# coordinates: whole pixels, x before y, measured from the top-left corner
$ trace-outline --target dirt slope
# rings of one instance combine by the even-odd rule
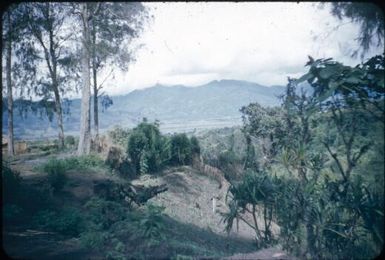
[[[171,168],[157,175],[143,175],[132,184],[151,185],[167,184],[168,190],[152,198],[149,202],[166,207],[164,212],[169,218],[172,226],[170,232],[175,235],[176,240],[182,241],[185,236],[187,241],[193,241],[197,243],[210,244],[216,251],[221,250],[223,255],[231,255],[235,252],[245,252],[233,256],[228,259],[279,259],[286,258],[286,254],[277,247],[262,250],[252,253],[253,247],[254,232],[240,221],[238,231],[235,223],[231,233],[227,234],[224,230],[225,225],[220,214],[228,209],[225,202],[228,183],[219,188],[217,181],[187,166],[185,167]],[[6,237],[11,242],[8,248],[14,255],[31,258],[82,258],[86,257],[97,258],[97,255],[93,255],[79,247],[77,239],[63,239],[56,234],[30,230],[26,228],[21,230],[8,230]],[[68,173],[69,183],[64,189],[63,194],[68,202],[80,206],[93,195],[93,181],[103,179],[119,182],[120,177],[107,172],[89,172],[85,171],[79,172],[74,171]],[[38,184],[43,175],[34,171],[33,167],[43,162],[47,158],[40,158],[36,160],[24,160],[14,165],[20,172],[24,180],[32,184]],[[217,199],[216,212],[213,212],[212,197]]]

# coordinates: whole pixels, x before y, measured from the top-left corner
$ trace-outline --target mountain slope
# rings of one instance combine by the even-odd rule
[[[133,127],[145,116],[151,121],[157,119],[161,121],[161,130],[165,132],[176,132],[197,129],[241,125],[241,119],[240,108],[252,102],[257,102],[264,106],[272,106],[279,105],[278,96],[284,93],[284,87],[280,86],[267,87],[251,82],[232,80],[223,80],[219,81],[213,81],[198,87],[156,85],[145,89],[133,91],[125,95],[116,96],[112,97],[114,104],[106,111],[100,114],[100,127],[102,131],[110,128],[115,125],[120,125],[124,127]],[[23,119],[15,112],[15,136],[25,138],[56,136],[56,121],[54,117],[51,123],[45,118],[41,118],[32,114],[28,115],[27,119]],[[64,116],[64,127],[67,134],[77,134],[80,123],[80,100],[76,99],[71,101],[70,113]],[[6,109],[3,108],[3,133],[6,132],[6,122],[7,116]]]

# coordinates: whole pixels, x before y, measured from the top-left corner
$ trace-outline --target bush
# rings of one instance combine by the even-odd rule
[[[135,166],[136,172],[142,174],[155,172],[160,170],[166,164],[169,159],[169,144],[167,138],[161,136],[158,123],[149,123],[145,120],[135,128],[134,128],[128,142],[127,154],[129,155],[132,161]]]
[[[144,215],[140,221],[139,224],[140,233],[145,237],[150,239],[153,241],[158,241],[164,239],[163,233],[165,229],[165,224],[164,226],[163,220],[162,213],[165,208],[160,206],[158,206],[151,204],[147,204],[147,207]]]
[[[63,160],[59,160],[52,158],[43,166],[43,171],[47,173],[48,175],[48,181],[51,186],[53,190],[57,192],[63,188],[67,180],[67,178],[65,174],[66,170],[66,165]]]
[[[51,159],[46,163],[42,165],[41,169],[45,172],[50,172],[55,171],[52,169],[59,169],[59,171],[65,171],[77,169],[79,170],[83,170],[89,168],[96,167],[100,167],[104,166],[104,162],[103,161],[98,155],[94,154],[88,154],[90,155],[74,156],[63,159],[57,159],[53,158]]]
[[[175,165],[183,165],[190,164],[192,161],[192,149],[190,141],[184,132],[183,134],[176,134],[171,137],[171,163]]]
[[[80,234],[80,243],[84,246],[88,248],[95,249],[100,248],[105,245],[105,244],[111,236],[109,232],[104,231],[100,231],[90,230]]]
[[[77,156],[78,163],[78,167],[81,168],[98,167],[103,166],[104,164],[103,160],[97,155],[95,154],[88,154],[90,155],[85,155],[78,157]]]
[[[68,208],[60,212],[57,212],[49,210],[43,210],[38,212],[33,218],[34,224],[41,228],[43,228],[57,232],[64,235],[76,236],[79,235],[82,230],[82,226],[83,218],[79,210],[72,208]]]
[[[71,135],[67,135],[65,138],[65,144],[68,148],[69,147],[75,146],[75,137]]]
[[[129,129],[118,127],[120,126],[115,126],[114,129],[108,132],[109,137],[111,138],[114,143],[119,145],[123,147],[127,147],[128,143],[129,137],[131,133]]]
[[[113,224],[119,221],[124,220],[127,216],[128,212],[126,208],[122,206],[122,204],[113,201],[109,201],[95,197],[94,197],[87,201],[84,207],[88,210],[89,216],[89,220],[91,221],[92,229],[99,230],[104,230],[109,228]]]
[[[170,137],[160,135],[158,122],[153,123],[149,123],[145,120],[135,128],[134,128],[129,138],[127,152],[134,166],[137,173],[145,174],[146,173],[152,173],[160,170],[167,165],[184,165],[191,164],[194,155],[200,155],[200,149],[198,141],[196,137],[188,138],[186,134],[176,134]]]

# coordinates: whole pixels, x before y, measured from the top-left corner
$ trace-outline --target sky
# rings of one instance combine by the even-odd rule
[[[358,25],[346,20],[341,21],[331,15],[328,5],[321,9],[317,7],[318,3],[272,2],[243,2],[239,3],[221,2],[199,2],[193,3],[173,2],[159,3],[145,3],[153,17],[140,38],[135,43],[145,45],[136,54],[136,62],[131,64],[127,72],[115,72],[115,77],[106,80],[105,90],[109,95],[125,94],[136,89],[142,89],[156,84],[196,86],[205,84],[213,80],[232,79],[249,81],[268,86],[275,85],[286,85],[288,76],[297,78],[308,70],[304,67],[309,55],[315,58],[333,58],[347,65],[355,65],[361,62],[360,58],[351,58],[348,51],[357,47],[355,39],[358,35],[359,29]],[[383,46],[371,50],[366,57],[381,53]]]

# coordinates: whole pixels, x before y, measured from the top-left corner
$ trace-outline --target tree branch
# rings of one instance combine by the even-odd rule
[[[337,154],[332,152],[329,145],[325,142],[322,142],[325,146],[327,149],[329,153],[335,161],[336,162],[341,174],[343,177],[344,181],[347,181],[347,179],[345,175],[345,173],[341,163],[338,158]]]
[[[114,70],[114,68],[112,68],[110,72],[104,79],[100,85],[99,85],[97,89],[98,91],[103,88],[103,85],[108,78],[110,77]]]

